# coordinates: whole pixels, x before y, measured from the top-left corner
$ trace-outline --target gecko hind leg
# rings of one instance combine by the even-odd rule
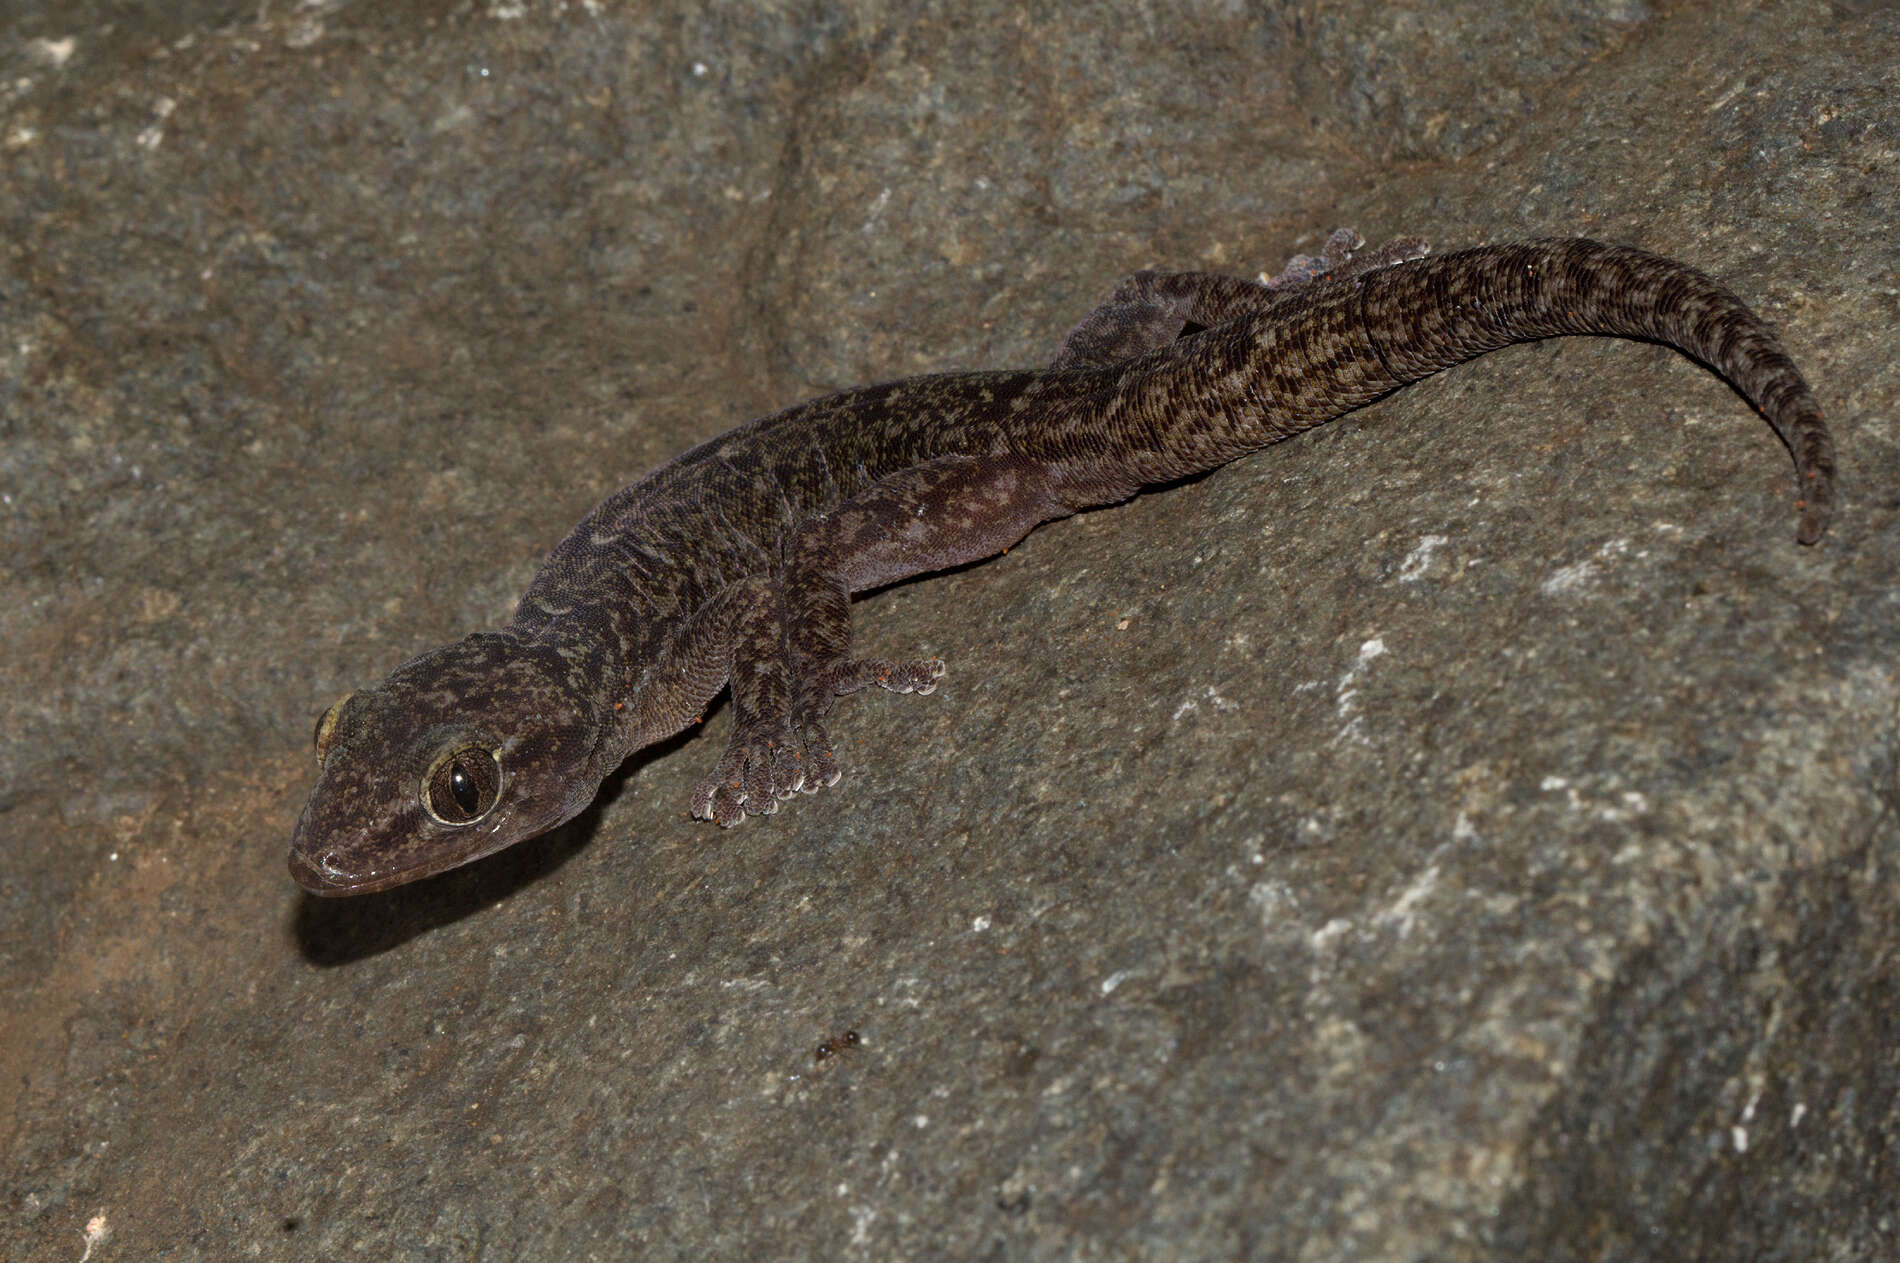
[[[1316,279],[1349,277],[1422,257],[1431,247],[1420,238],[1404,235],[1362,254],[1363,237],[1353,229],[1339,228],[1328,237],[1319,256],[1294,255],[1277,275],[1256,280],[1212,272],[1165,273],[1145,270],[1131,275],[1068,333],[1049,366],[1054,369],[1104,368],[1167,346],[1181,338],[1274,305],[1302,285]]]
[[[809,794],[837,783],[841,776],[833,745],[823,722],[837,698],[875,686],[894,693],[925,695],[934,692],[946,669],[942,659],[893,660],[880,658],[838,658],[809,675],[790,716],[792,728],[807,754],[803,780],[792,789]]]
[[[1260,282],[1266,290],[1279,292],[1321,277],[1346,278],[1423,257],[1430,252],[1430,244],[1415,236],[1399,236],[1365,253],[1358,253],[1364,242],[1363,236],[1351,228],[1338,228],[1330,234],[1319,256],[1295,254],[1277,274]]]

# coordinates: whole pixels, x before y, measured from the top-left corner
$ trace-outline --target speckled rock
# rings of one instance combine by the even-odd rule
[[[1900,774],[1900,449],[1895,448],[1900,14],[1884,6],[1456,5],[611,4],[608,0],[130,6],[23,3],[0,41],[0,1233],[6,1259],[631,1258],[1890,1259],[1900,1230]],[[1202,479],[1040,530],[1005,558],[863,601],[864,643],[950,662],[935,697],[857,697],[839,708],[844,782],[734,833],[687,819],[689,788],[715,758],[729,717],[633,760],[586,816],[536,843],[420,886],[334,903],[301,897],[282,869],[322,708],[416,651],[503,617],[540,556],[599,496],[706,435],[819,390],[927,370],[1037,363],[1122,274],[1142,266],[1270,269],[1338,224],[1452,245],[1573,232],[1677,254],[1720,277],[1776,322],[1833,418],[1844,472],[1836,530],[1815,550],[1793,544],[1787,455],[1732,391],[1678,355],[1626,342],[1567,340],[1504,351]]]

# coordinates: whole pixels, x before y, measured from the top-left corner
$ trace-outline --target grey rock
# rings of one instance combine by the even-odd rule
[[[1900,18],[1889,5],[1417,7],[415,3],[26,7],[0,38],[0,1038],[0,1257],[121,1258],[1125,1257],[1307,1259],[1888,1259],[1895,1252],[1900,900],[1900,452],[1895,449]],[[689,788],[716,756],[728,720],[635,759],[587,816],[543,840],[424,885],[341,903],[302,898],[282,870],[322,708],[411,654],[503,616],[543,550],[616,485],[738,420],[832,387],[937,369],[1037,363],[1122,274],[1142,266],[1272,269],[1340,223],[1444,246],[1570,232],[1662,250],[1713,272],[1772,318],[1832,415],[1844,477],[1835,531],[1813,551],[1793,545],[1789,463],[1765,425],[1706,371],[1656,347],[1570,339],[1502,352],[1199,480],[1040,530],[1004,558],[863,601],[864,643],[950,662],[937,696],[853,698],[837,712],[846,779],[736,833],[687,820]],[[848,1028],[862,1046],[815,1061]]]

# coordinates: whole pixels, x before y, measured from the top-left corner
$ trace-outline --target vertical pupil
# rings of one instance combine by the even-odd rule
[[[465,813],[473,814],[479,806],[478,792],[473,778],[458,757],[451,765],[449,783],[450,792],[456,803]]]

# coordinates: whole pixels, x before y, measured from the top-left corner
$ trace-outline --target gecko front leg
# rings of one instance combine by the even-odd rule
[[[852,656],[851,593],[987,557],[1012,545],[1036,525],[1072,511],[1049,491],[1040,467],[1004,456],[948,456],[895,473],[836,509],[801,523],[782,549],[782,561],[774,574],[741,580],[724,595],[735,717],[728,746],[716,769],[694,792],[693,815],[728,827],[749,815],[771,814],[783,798],[835,784],[841,774],[825,719],[837,697],[874,686],[898,693],[930,694],[946,668],[937,657],[905,660]]]
[[[831,739],[823,721],[837,697],[874,684],[899,693],[930,693],[944,668],[939,660],[896,661],[848,657],[851,640],[848,600],[833,575],[791,565],[781,576],[757,576],[741,580],[729,590],[730,683],[735,715],[727,749],[712,773],[695,788],[692,815],[729,827],[752,815],[772,814],[784,798],[835,784],[840,776]]]

